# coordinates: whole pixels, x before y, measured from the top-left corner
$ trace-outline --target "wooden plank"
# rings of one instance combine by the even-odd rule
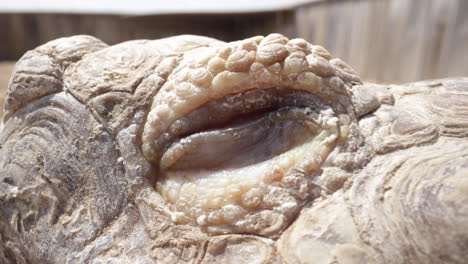
[[[1,121],[3,116],[4,106],[4,100],[8,86],[9,79],[14,67],[14,62],[0,62],[0,123]]]
[[[390,82],[405,82],[454,76],[468,76],[468,0],[356,0],[354,1],[329,1],[300,8],[298,12],[297,21],[298,35],[311,42],[323,45],[334,55],[341,58],[353,67],[363,79],[371,81]]]

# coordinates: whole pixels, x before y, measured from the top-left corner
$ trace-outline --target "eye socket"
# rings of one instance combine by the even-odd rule
[[[212,234],[233,233],[247,233],[268,236],[276,236],[287,227],[304,204],[319,193],[317,185],[313,184],[314,175],[318,175],[320,166],[337,143],[341,132],[348,133],[344,123],[341,128],[336,116],[351,113],[348,83],[359,83],[359,79],[341,60],[335,59],[322,47],[310,44],[303,40],[290,40],[278,34],[273,34],[266,37],[260,37],[246,46],[244,41],[222,44],[215,47],[202,47],[211,50],[209,55],[198,56],[197,50],[193,50],[184,56],[155,96],[142,133],[142,153],[158,172],[154,176],[157,190],[166,200],[175,222],[195,225]]]
[[[270,236],[285,228],[305,201],[309,199],[312,188],[311,177],[334,146],[338,133],[337,118],[333,116],[333,111],[314,96],[308,93],[286,89],[273,88],[266,90],[257,89],[233,95],[206,104],[173,123],[157,141],[161,151],[159,162],[154,164],[160,168],[156,188],[165,199],[173,212],[174,220],[178,223],[190,223],[201,226],[206,231],[213,234],[232,233],[249,233]]]

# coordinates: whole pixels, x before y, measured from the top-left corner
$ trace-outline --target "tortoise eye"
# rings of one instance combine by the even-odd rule
[[[283,229],[301,206],[311,196],[313,174],[332,149],[338,136],[337,121],[331,109],[321,104],[315,96],[297,92],[272,88],[266,91],[256,90],[225,98],[198,109],[173,124],[159,141],[161,156],[158,164],[160,173],[156,187],[169,204],[174,212],[174,221],[181,223],[193,223],[201,226],[211,233],[251,233],[263,235],[271,235]],[[249,107],[248,101],[260,93],[271,93],[264,105],[269,107],[254,106]],[[237,100],[245,103],[229,103]],[[299,97],[303,100],[293,100]]]
[[[346,88],[327,59],[310,49],[298,52],[294,40],[290,43],[282,36],[272,35],[255,44],[256,49],[243,50],[243,46],[221,47],[213,57],[197,64],[195,69],[189,55],[180,64],[155,97],[142,134],[142,152],[156,169],[156,189],[166,200],[175,222],[197,225],[210,234],[241,233],[275,236],[288,225],[306,202],[311,200],[319,192],[313,182],[323,161],[334,148],[341,130],[338,117],[344,110],[338,106],[341,99],[346,97],[340,89]]]

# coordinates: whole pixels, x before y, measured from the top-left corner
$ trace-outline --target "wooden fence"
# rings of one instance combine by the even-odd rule
[[[334,56],[339,57],[353,67],[364,80],[387,82],[407,82],[425,79],[458,76],[468,76],[468,0],[368,0],[366,1],[327,1],[300,8],[296,15],[297,35],[309,41],[325,46]]]
[[[92,35],[111,45],[133,39],[155,39],[182,34],[192,34],[208,36],[227,41],[232,41],[256,35],[263,35],[273,32],[279,32],[291,37],[295,35],[295,10],[283,10],[285,11],[274,12],[239,14],[188,14],[170,15],[138,16],[67,14],[0,14],[0,60],[17,60],[24,52],[48,41],[61,37],[82,34]]]

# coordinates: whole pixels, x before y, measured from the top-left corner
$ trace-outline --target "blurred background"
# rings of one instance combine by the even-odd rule
[[[0,100],[4,94],[13,64],[28,50],[56,38],[80,34],[93,35],[110,45],[132,39],[155,39],[181,34],[199,34],[227,41],[237,40],[257,35],[266,35],[273,32],[279,32],[290,38],[301,37],[312,43],[321,45],[353,67],[365,81],[385,83],[400,83],[428,79],[461,76],[468,76],[468,0],[241,0],[204,0],[199,1],[179,0],[83,0],[79,1],[53,0],[0,0]]]

